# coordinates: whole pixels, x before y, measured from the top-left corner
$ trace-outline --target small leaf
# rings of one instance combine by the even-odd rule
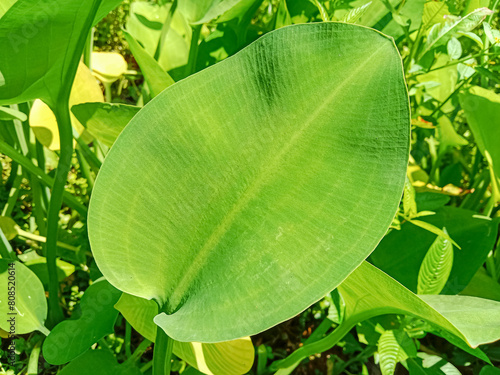
[[[448,41],[447,46],[447,52],[450,59],[455,60],[460,58],[462,54],[462,47],[460,42],[457,38],[453,37]]]
[[[441,236],[438,236],[429,249],[423,261],[419,271],[417,289],[418,294],[439,294],[444,287],[447,281],[453,265],[453,247],[451,243],[448,239]],[[443,228],[443,233],[448,234],[445,227]]]
[[[111,147],[120,133],[141,108],[124,104],[106,103],[97,103],[85,103],[73,106],[71,110],[77,119],[83,124],[90,134],[107,146]]]
[[[0,259],[0,287],[0,328],[8,332],[12,332],[18,335],[29,333],[36,330],[48,335],[49,331],[44,325],[47,314],[47,303],[43,286],[41,282],[37,277],[30,269],[19,262],[10,262],[4,259]],[[15,296],[15,302],[10,303],[13,301],[12,296]]]
[[[408,218],[416,217],[417,213],[417,207],[415,197],[415,190],[407,175],[404,187],[403,200],[404,216]]]
[[[359,7],[352,9],[342,18],[341,22],[351,23],[355,23],[365,14],[372,3],[372,1],[369,1],[369,2]]]
[[[46,361],[51,364],[58,365],[64,364],[72,360],[85,352],[94,344],[105,336],[114,332],[114,324],[118,315],[118,311],[114,307],[122,293],[112,286],[107,280],[102,279],[92,284],[84,293],[80,303],[81,311],[81,316],[76,319],[65,320],[58,324],[51,332],[44,342],[43,347],[43,354]]]
[[[392,375],[394,374],[397,363],[401,361],[406,359],[407,356],[399,344],[394,334],[394,330],[386,330],[381,335],[377,344],[380,364],[382,375]]]
[[[457,36],[464,36],[476,42],[481,49],[485,47],[484,46],[482,39],[476,34],[471,32],[463,31],[459,31],[458,33],[457,31]]]
[[[128,67],[127,63],[121,54],[113,52],[92,52],[91,61],[92,70],[94,75],[104,84],[110,84],[118,80],[121,76],[127,72]]]
[[[462,18],[461,17],[447,16],[447,20],[444,24],[440,23],[433,26],[427,37],[426,43],[421,56],[432,49],[445,44],[452,36],[456,35],[460,32],[465,33],[472,30],[481,24],[487,15],[491,15],[493,12],[487,8],[478,8]]]

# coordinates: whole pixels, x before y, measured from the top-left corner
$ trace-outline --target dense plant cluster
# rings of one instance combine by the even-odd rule
[[[500,74],[499,0],[434,1],[418,0],[0,0],[0,153],[2,185],[0,191],[0,374],[122,375],[162,374],[446,374],[500,375]]]

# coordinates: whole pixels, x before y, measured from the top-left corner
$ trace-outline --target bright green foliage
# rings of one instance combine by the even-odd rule
[[[141,46],[139,44],[126,30],[124,34],[129,46],[135,57],[147,81],[151,91],[151,96],[153,97],[157,95],[166,88],[174,83],[173,79],[168,75],[154,58]]]
[[[130,15],[126,24],[126,37],[129,44],[130,42],[127,33],[139,43],[150,56],[155,56],[161,39],[162,31],[167,21],[172,4],[168,3],[164,5],[154,4],[148,2],[139,1],[131,3]],[[168,31],[163,39],[162,44],[158,53],[158,64],[167,71],[184,66],[188,62],[189,48],[191,40],[192,31],[188,23],[183,15],[177,11],[172,16],[169,24]],[[133,41],[130,46],[134,55],[143,69],[142,54],[136,55],[138,49]],[[158,78],[162,80],[162,73]]]
[[[422,54],[424,54],[434,48],[447,43],[454,35],[458,35],[470,32],[472,30],[481,24],[485,17],[492,14],[491,10],[487,8],[479,8],[462,18],[458,17],[449,16],[445,23],[439,23],[433,26],[427,37],[426,44]]]
[[[461,250],[455,249],[453,263],[448,283],[442,292],[446,294],[456,294],[463,290],[483,263],[496,240],[498,229],[498,221],[480,217],[474,217],[475,213],[471,211],[450,207],[445,207],[437,211],[435,215],[427,216],[421,219],[439,228],[445,227],[453,239],[461,245]],[[376,266],[393,277],[415,293],[417,292],[418,274],[423,261],[429,249],[436,238],[436,235],[410,223],[404,223],[399,231],[393,231],[384,238],[370,257],[370,261]]]
[[[54,107],[58,101],[64,86],[71,86],[77,66],[73,57],[82,53],[78,49],[78,44],[85,40],[87,31],[91,25],[95,23],[117,5],[117,1],[103,1],[99,11],[100,0],[46,0],[18,0],[0,20],[0,48],[2,52],[0,56],[0,103],[17,103],[38,98],[42,99],[50,106]],[[99,18],[94,22],[96,10]]]
[[[491,156],[496,176],[500,176],[500,144],[497,139],[500,139],[500,95],[496,94],[492,91],[480,87],[474,86],[459,96],[461,105],[464,109],[470,127],[474,135],[475,140],[483,156],[487,151]]]
[[[378,348],[380,368],[383,375],[393,375],[395,371],[396,365],[399,362],[406,359],[406,355],[395,337],[394,330],[386,330],[380,337],[378,343]]]
[[[339,290],[346,302],[346,317],[343,323],[330,334],[318,341],[300,348],[285,360],[278,363],[276,367],[286,368],[313,354],[327,350],[333,346],[358,323],[376,316],[388,314],[407,314],[428,321],[431,325],[433,332],[445,337],[450,341],[482,359],[487,360],[483,352],[475,348],[480,345],[500,339],[500,315],[496,312],[500,311],[500,302],[473,297],[461,296],[431,295],[418,296],[407,289],[395,280],[365,261],[339,286]]]
[[[238,18],[242,16],[249,7],[259,0],[178,0],[179,5],[179,10],[184,14],[191,24],[202,24],[214,20],[218,22],[225,22],[234,18]]]
[[[494,341],[500,338],[500,316],[494,312],[500,310],[500,302],[472,297],[462,296],[429,295],[417,296],[369,263],[365,262],[350,275],[339,288],[346,301],[348,319],[365,319],[369,316],[373,316],[390,313],[406,313],[427,320],[438,330],[444,330],[465,341],[472,347]],[[487,329],[476,329],[480,327],[490,327]]]
[[[47,316],[47,304],[42,283],[32,271],[21,263],[16,261],[9,271],[9,261],[0,258],[0,285],[5,286],[0,289],[0,328],[9,333],[10,327],[9,319],[14,317],[15,325],[15,334],[25,334],[37,330],[47,335],[50,333],[44,325],[45,320]],[[15,297],[15,305],[14,310],[10,310],[9,297],[9,289]]]
[[[86,351],[94,344],[105,336],[114,332],[114,324],[119,312],[113,307],[120,297],[121,292],[114,288],[105,280],[101,280],[96,282],[89,287],[84,294],[80,303],[81,315],[78,319],[66,320],[60,323],[52,330],[50,334],[44,342],[43,347],[44,357],[49,363],[58,365],[67,363],[80,355]]]
[[[249,337],[213,344],[174,342],[173,353],[183,359],[191,365],[206,374],[244,374],[248,372],[252,366],[254,358],[254,348]],[[153,322],[154,317],[158,314],[158,305],[153,301],[147,300],[129,295],[124,293],[115,306],[136,330],[151,341],[155,342],[157,326]]]
[[[420,294],[439,294],[447,283],[453,264],[453,247],[450,241],[442,236],[438,236],[432,244],[424,258],[418,274],[417,293]],[[443,232],[447,234],[446,228],[443,227]]]
[[[90,133],[105,145],[111,147],[120,133],[141,108],[122,104],[100,103],[83,103],[72,107],[71,110],[76,117],[85,127]]]
[[[89,215],[89,235],[97,264],[107,279],[124,292],[157,301],[163,310],[154,320],[175,340],[210,342],[232,339],[259,332],[293,316],[332,290],[372,251],[391,223],[401,196],[408,153],[408,102],[398,55],[391,40],[372,30],[348,24],[326,23],[284,28],[268,34],[232,58],[172,86],[157,97],[137,114],[117,140],[101,170],[93,193]]]

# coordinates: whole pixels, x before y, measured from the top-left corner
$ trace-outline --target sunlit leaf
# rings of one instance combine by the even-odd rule
[[[438,236],[430,247],[425,256],[419,271],[418,277],[417,290],[418,294],[439,294],[447,283],[453,264],[453,247],[450,241],[442,236]],[[443,233],[448,234],[445,227],[443,227]]]
[[[29,122],[32,129],[40,143],[52,150],[59,150],[60,144],[58,126],[55,115],[47,104],[38,99],[36,99],[31,108],[29,118]],[[71,92],[70,99],[70,106],[77,104],[88,102],[103,102],[104,98],[100,87],[96,79],[91,73],[89,69],[82,63],[80,63]],[[85,134],[85,129],[81,123],[72,115],[72,124],[76,131],[83,136],[86,142],[90,142],[92,139],[89,134]]]
[[[49,363],[57,365],[64,364],[72,360],[85,352],[94,344],[105,336],[114,332],[114,324],[118,315],[118,311],[114,307],[122,293],[112,286],[105,280],[100,280],[91,285],[84,293],[80,303],[81,314],[78,318],[63,321],[53,328],[50,334],[43,343],[43,353],[45,360]]]
[[[47,314],[47,303],[43,286],[35,274],[28,268],[19,262],[11,262],[12,266],[9,268],[9,261],[0,258],[0,280],[2,287],[0,290],[0,317],[1,315],[0,327],[7,332],[12,332],[17,335],[25,334],[37,330],[47,335],[50,333],[44,324]],[[8,303],[13,300],[9,296],[9,291],[14,298],[14,303]],[[11,331],[11,323],[14,330]]]
[[[89,210],[89,234],[97,265],[110,282],[124,292],[157,301],[163,308],[155,320],[170,336],[179,341],[213,342],[233,339],[259,332],[295,315],[336,287],[373,249],[389,227],[400,201],[408,157],[409,114],[407,97],[399,56],[391,40],[370,29],[342,22],[291,26],[268,34],[233,57],[169,87],[141,110],[124,130],[106,158],[95,185]]]

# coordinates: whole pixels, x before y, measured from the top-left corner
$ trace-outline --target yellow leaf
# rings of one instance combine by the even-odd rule
[[[36,99],[30,111],[29,123],[36,137],[40,142],[51,150],[60,150],[59,135],[56,118],[51,109],[41,100]],[[104,98],[100,87],[97,81],[86,66],[81,62],[78,68],[77,72],[70,96],[70,107],[74,105],[89,102],[103,102]],[[92,139],[85,129],[71,113],[72,124],[78,133],[82,135],[85,142],[90,142]]]
[[[92,69],[95,76],[104,84],[110,84],[114,82],[118,79],[127,71],[128,67],[127,63],[124,58],[120,54],[113,52],[93,52],[91,62],[92,60]]]

